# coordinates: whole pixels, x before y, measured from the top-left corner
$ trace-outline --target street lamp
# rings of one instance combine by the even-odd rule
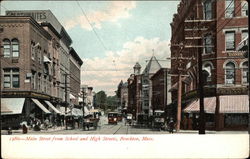
[[[85,109],[84,111],[85,101],[84,103],[85,99],[85,89],[83,86],[82,91],[82,108],[83,114],[82,121],[83,131],[84,129],[84,119]]]

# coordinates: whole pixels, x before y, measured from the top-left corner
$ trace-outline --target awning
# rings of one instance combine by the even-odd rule
[[[69,96],[70,99],[76,99],[76,97],[70,93]]]
[[[25,100],[25,98],[2,98],[1,101],[1,115],[5,115],[20,114],[22,113],[23,108]]]
[[[208,98],[204,98],[204,109],[205,113],[215,113],[216,101],[216,97],[206,97]],[[196,99],[196,100],[190,103],[183,111],[183,112],[188,113],[199,113],[200,109],[200,103],[199,99]]]
[[[90,111],[91,113],[100,112],[100,110],[98,109],[91,109]]]
[[[83,113],[82,110],[75,108],[73,108],[72,111],[72,115],[80,117],[78,116],[82,116]]]
[[[249,102],[248,95],[231,95],[227,96],[220,96],[220,113],[249,113]]]
[[[61,112],[52,105],[53,104],[48,101],[45,101],[46,104],[49,104],[47,105],[57,113],[60,114],[63,114]]]
[[[46,56],[44,56],[43,62],[46,63],[51,63],[51,60]]]
[[[46,109],[42,103],[41,103],[36,99],[31,98],[34,103],[41,109],[46,113],[48,114],[51,113],[48,109]]]
[[[65,107],[60,107],[60,111],[62,115],[65,115]],[[67,109],[67,114],[71,111],[68,107]]]
[[[248,95],[229,95],[227,96],[219,96],[219,113],[225,113],[223,114],[230,113],[249,113],[249,102]],[[215,113],[216,103],[216,97],[207,97],[209,98],[204,98],[204,109],[205,113]],[[187,106],[183,111],[186,113],[199,113],[200,110],[199,99],[197,99]]]

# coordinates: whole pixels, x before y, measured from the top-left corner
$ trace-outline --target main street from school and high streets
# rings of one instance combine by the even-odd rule
[[[100,118],[97,129],[95,131],[92,127],[88,130],[84,130],[81,128],[70,129],[70,126],[67,131],[64,126],[60,127],[50,128],[48,130],[44,130],[38,131],[28,130],[28,133],[25,135],[70,135],[74,134],[79,135],[92,135],[90,134],[97,135],[109,135],[134,134],[150,134],[154,135],[167,134],[171,134],[167,131],[161,131],[150,128],[137,126],[133,126],[125,124],[125,120],[124,120],[116,125],[112,124],[108,124],[107,116],[102,115]],[[246,134],[249,132],[245,131],[206,131],[206,134]],[[181,130],[178,132],[174,132],[174,134],[198,134],[198,130]],[[12,130],[12,134],[15,135],[21,135],[23,134],[21,129],[17,130]],[[2,129],[1,134],[6,136],[7,132],[7,131]]]

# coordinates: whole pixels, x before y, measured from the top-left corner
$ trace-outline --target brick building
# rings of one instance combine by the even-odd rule
[[[155,110],[159,110],[166,111],[168,114],[168,106],[171,102],[171,94],[169,91],[171,87],[171,77],[169,73],[170,69],[166,68],[162,68],[156,72],[151,78],[152,84],[152,103],[153,113]]]
[[[141,76],[142,80],[141,85],[142,83],[142,111],[143,113],[148,115],[152,115],[153,112],[152,107],[151,100],[152,102],[152,81],[150,79],[161,67],[160,63],[158,61],[155,56],[152,56],[148,63],[143,71]]]
[[[197,57],[198,53],[202,55],[202,69],[208,74],[205,78],[204,92],[205,97],[204,102],[206,117],[206,121],[207,128],[218,129],[216,130],[238,128],[245,128],[248,122],[247,115],[249,112],[249,106],[247,96],[248,74],[248,62],[243,56],[243,52],[236,50],[237,44],[248,35],[248,5],[247,1],[227,0],[214,1],[212,0],[191,0],[187,1],[183,0],[179,3],[177,14],[174,15],[171,25],[172,29],[171,48],[171,73],[188,75],[188,77],[182,78],[182,104],[183,114],[186,114],[188,118],[193,119],[193,129],[197,128],[197,120],[199,116],[199,106],[197,90],[198,82],[198,76]],[[178,77],[172,77],[172,96],[173,100],[177,100],[177,86]]]
[[[131,113],[133,114],[133,118],[136,119],[138,114],[144,113],[142,111],[142,98],[141,93],[142,95],[142,90],[141,79],[142,77],[140,73],[141,67],[139,63],[137,62],[133,68],[134,70],[134,74],[131,74],[130,77],[127,82],[128,82],[128,104],[127,113]]]
[[[0,37],[1,47],[1,63],[0,67],[1,73],[1,109],[3,105],[6,108],[7,112],[1,110],[1,116],[3,117],[2,124],[4,125],[13,126],[10,124],[19,124],[22,119],[28,121],[30,117],[39,119],[43,122],[46,117],[50,118],[50,121],[54,121],[55,117],[59,115],[63,115],[66,111],[60,111],[59,107],[65,104],[65,97],[67,98],[67,102],[69,102],[69,89],[70,85],[66,85],[67,91],[67,97],[65,94],[64,75],[69,73],[69,52],[72,41],[65,30],[49,10],[44,11],[38,10],[40,11],[6,11],[6,16],[0,16],[0,27],[2,31]],[[77,75],[79,81],[80,76]],[[70,79],[68,76],[68,83]],[[65,108],[60,110],[66,110]]]

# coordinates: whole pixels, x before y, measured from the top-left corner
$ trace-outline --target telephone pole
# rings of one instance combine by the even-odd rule
[[[82,87],[82,100],[83,98],[82,105],[83,117],[82,117],[83,131],[84,129],[84,117],[85,111],[84,109],[85,105],[85,101],[84,103],[85,99],[85,89],[86,88]]]
[[[204,104],[204,94],[203,90],[204,84],[203,76],[202,65],[202,48],[204,47],[201,47],[202,45],[202,38],[201,38],[199,39],[198,40],[198,46],[201,46],[199,47],[197,47],[198,68],[199,82],[198,88],[200,104],[199,127],[199,134],[205,134],[205,121]],[[198,22],[197,24],[198,32],[198,36],[202,37],[201,30],[201,25],[200,27],[201,22]],[[199,4],[197,1],[197,19],[200,20],[201,20],[199,10]]]
[[[67,112],[68,103],[67,100],[68,93],[67,92],[68,88],[67,83],[67,78],[69,74],[66,73],[64,74],[65,78],[65,82],[64,80],[65,84],[64,82],[65,87],[64,85],[65,91],[65,123],[66,131],[68,129],[67,124],[66,118]]]

